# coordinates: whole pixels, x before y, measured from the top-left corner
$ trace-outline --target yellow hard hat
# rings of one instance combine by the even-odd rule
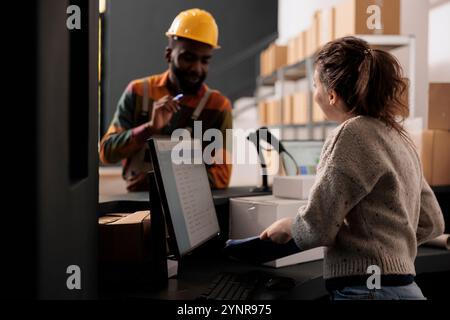
[[[218,41],[218,27],[212,15],[206,11],[197,8],[191,9],[179,13],[172,23],[169,29],[166,33],[166,36],[177,36],[190,39],[211,45],[214,48],[219,48]]]

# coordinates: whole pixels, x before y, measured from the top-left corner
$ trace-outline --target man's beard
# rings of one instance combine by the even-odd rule
[[[200,75],[194,72],[184,71],[177,67],[173,64],[171,64],[171,70],[172,72],[176,77],[178,81],[179,86],[183,93],[190,94],[194,94],[198,92],[206,78],[206,74],[204,73]],[[191,77],[198,78],[198,80],[194,83],[188,80]]]

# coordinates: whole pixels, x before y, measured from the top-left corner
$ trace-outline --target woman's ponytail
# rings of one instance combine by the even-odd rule
[[[379,119],[405,136],[404,129],[400,123],[410,114],[405,98],[408,85],[407,80],[403,78],[403,71],[397,59],[389,53],[378,49],[371,49],[366,41],[353,37],[345,37],[331,42],[325,45],[316,57],[315,63],[321,81],[327,90],[334,90],[344,100],[351,114],[369,116]]]
[[[368,103],[368,99],[370,80],[372,78],[373,66],[373,58],[371,49],[364,49],[364,56],[358,70],[359,77],[357,78],[355,86],[355,92],[356,98],[355,105],[357,105],[369,115],[370,115],[371,111]]]

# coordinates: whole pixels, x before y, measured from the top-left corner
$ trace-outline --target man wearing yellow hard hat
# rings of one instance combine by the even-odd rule
[[[170,135],[175,129],[191,127],[194,120],[201,121],[203,132],[209,129],[219,129],[222,133],[224,150],[217,151],[224,160],[230,153],[226,148],[226,129],[232,129],[231,103],[227,98],[215,90],[211,90],[204,82],[207,75],[209,62],[215,49],[219,48],[218,41],[218,27],[212,15],[204,10],[191,9],[179,13],[167,32],[168,42],[164,55],[169,67],[164,73],[132,81],[123,93],[112,121],[107,132],[101,140],[100,158],[103,163],[115,163],[122,160],[124,178],[129,191],[139,191],[148,189],[148,180],[146,175],[151,165],[146,155],[146,140],[153,136]],[[208,177],[212,188],[222,189],[228,186],[231,174],[231,164],[217,164],[207,165]]]

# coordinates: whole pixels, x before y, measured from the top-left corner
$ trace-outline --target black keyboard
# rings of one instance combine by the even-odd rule
[[[220,273],[211,284],[205,293],[200,296],[199,299],[216,300],[246,300],[251,299],[254,292],[259,287],[267,280],[267,276],[263,273],[255,271],[241,274],[237,273]]]

